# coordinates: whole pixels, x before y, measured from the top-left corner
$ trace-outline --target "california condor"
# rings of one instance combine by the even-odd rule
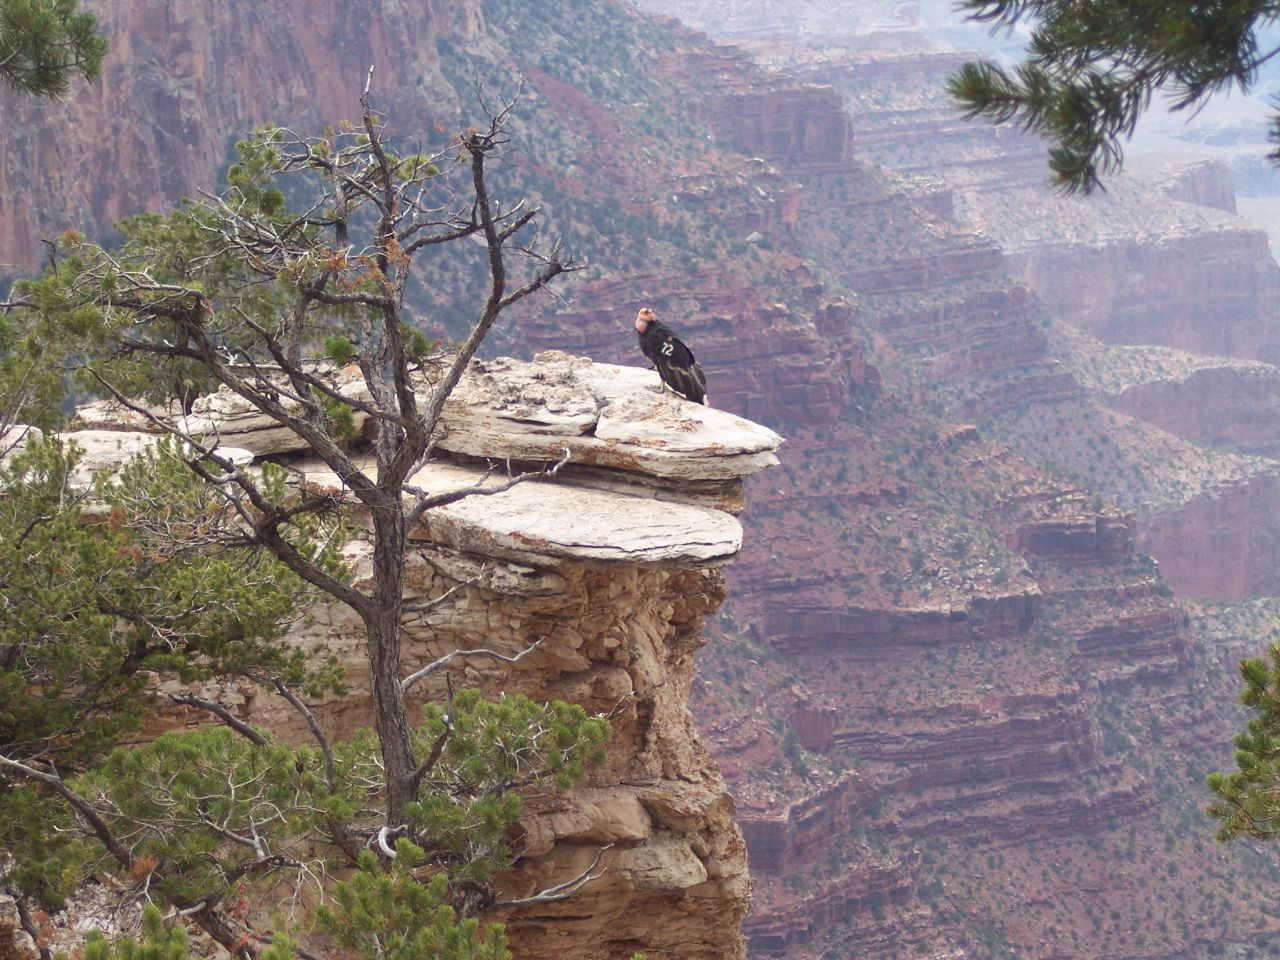
[[[664,384],[691,401],[705,404],[706,390],[705,378],[691,351],[668,326],[658,321],[649,307],[639,309],[635,323],[641,349],[646,357],[654,364]]]

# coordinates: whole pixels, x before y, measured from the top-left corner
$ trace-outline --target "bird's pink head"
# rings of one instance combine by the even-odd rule
[[[655,319],[654,311],[647,307],[643,307],[638,311],[635,323],[636,330],[640,333],[645,333],[649,326]]]

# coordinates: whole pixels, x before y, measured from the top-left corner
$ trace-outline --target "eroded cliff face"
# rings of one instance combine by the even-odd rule
[[[1219,357],[1206,363],[1202,360],[1189,369],[1174,369],[1156,376],[1137,378],[1106,394],[1109,405],[1164,430],[1197,442],[1242,453],[1258,453],[1273,457],[1280,451],[1280,370],[1268,364],[1250,364]]]
[[[1085,949],[1066,903],[1079,895],[1074,871],[1032,867],[1047,850],[1073,863],[1091,860],[1091,847],[1131,833],[1155,861],[1185,856],[1161,851],[1170,809],[1160,797],[1167,789],[1124,757],[1115,728],[1136,731],[1113,712],[1119,699],[1162,714],[1194,683],[1184,612],[1150,565],[1133,552],[1134,519],[1094,509],[1080,492],[1063,489],[974,436],[929,458],[940,490],[987,489],[969,505],[980,525],[1005,532],[984,550],[974,528],[962,532],[940,507],[933,490],[859,479],[843,502],[842,519],[861,551],[877,558],[859,572],[823,564],[842,538],[809,530],[820,546],[811,556],[797,543],[780,558],[772,521],[783,497],[829,526],[824,504],[798,490],[753,494],[759,532],[734,575],[734,619],[759,626],[744,639],[753,664],[743,668],[724,646],[695,699],[726,775],[736,787],[758,893],[746,929],[757,956],[802,957],[840,951],[902,957],[986,955],[972,925],[986,916],[1021,950],[1072,954]],[[1135,874],[1097,868],[1090,893],[1113,903],[1123,916],[1153,909],[1131,893]],[[967,556],[954,551],[959,536],[971,546]],[[1122,934],[1118,924],[1104,935],[1114,944]],[[1191,725],[1204,738],[1203,719]]]
[[[951,195],[952,220],[983,233],[1006,254],[1003,270],[1024,281],[1055,317],[1111,343],[1155,343],[1213,354],[1272,359],[1279,341],[1273,305],[1280,287],[1280,268],[1271,257],[1264,231],[1235,217],[1235,197],[1227,168],[1204,160],[1182,159],[1129,164],[1127,175],[1110,179],[1106,190],[1084,198],[1057,195],[1047,182],[1043,145],[1010,126],[996,128],[965,121],[946,96],[946,79],[967,57],[947,52],[888,52],[835,46],[803,57],[795,70],[804,79],[827,83],[842,94],[850,111],[855,154],[906,176],[937,178]],[[783,62],[782,52],[768,56],[768,62]]]
[[[0,91],[6,122],[0,143],[0,262],[4,269],[30,270],[42,259],[40,239],[72,226],[100,236],[120,217],[172,206],[179,198],[213,186],[233,156],[233,141],[258,123],[275,122],[309,133],[343,117],[356,117],[369,66],[374,66],[379,109],[391,111],[414,134],[457,112],[452,88],[441,78],[437,42],[484,46],[486,29],[478,0],[445,0],[318,7],[300,0],[274,0],[252,4],[140,1],[90,5],[112,45],[99,82],[61,103],[49,103],[8,90]]]
[[[750,545],[731,574],[734,601],[695,691],[695,708],[738,799],[758,888],[747,930],[757,956],[1092,956],[1195,956],[1200,933],[1184,912],[1194,908],[1243,941],[1265,936],[1272,922],[1242,885],[1187,880],[1186,865],[1217,856],[1196,813],[1208,746],[1230,742],[1232,678],[1216,648],[1207,648],[1174,592],[1233,597],[1270,585],[1268,465],[1250,458],[1204,450],[1104,405],[1060,340],[1052,314],[1015,280],[1023,266],[998,224],[1058,220],[1017,177],[1041,175],[1042,157],[1010,132],[965,128],[921,91],[921,67],[955,57],[867,57],[847,157],[811,150],[795,135],[807,122],[778,116],[787,108],[825,115],[831,99],[813,79],[850,94],[838,64],[805,69],[808,51],[758,47],[762,60],[799,73],[795,89],[765,90],[753,79],[724,101],[716,129],[725,143],[800,183],[798,230],[779,240],[817,265],[829,283],[804,304],[822,344],[786,333],[791,365],[826,355],[847,403],[841,419],[810,421],[793,394],[750,394],[757,414],[789,434],[782,470],[753,485]],[[1194,292],[1183,305],[1152,304],[1207,336],[1254,338],[1252,351],[1272,337],[1266,295],[1272,271],[1250,228],[1143,193],[1079,224],[1069,218],[1056,240],[1088,261],[1091,243],[1108,230],[1111,270],[1136,261],[1120,250],[1142,249],[1138,284],[1154,284],[1165,252]],[[1210,261],[1231,237],[1246,237],[1246,264],[1227,251],[1238,314],[1225,334],[1208,321],[1198,290],[1212,288],[1215,267],[1175,257],[1177,243],[1202,241]],[[733,327],[739,356],[765,351],[782,337],[743,296]],[[1111,287],[1062,260],[1054,280],[1082,299]],[[1197,538],[1163,524],[1167,516],[1212,517],[1218,503],[1225,509]],[[1181,183],[1188,196],[1228,206],[1211,177]],[[675,315],[702,316],[701,290],[682,288]],[[970,204],[990,202],[986,236],[977,232]],[[1204,421],[1247,428],[1217,406],[1200,414]],[[995,431],[1057,476],[987,439]],[[705,350],[720,350],[724,331],[702,328]],[[909,181],[884,177],[864,160],[910,173]],[[1230,913],[1227,897],[1249,902],[1250,920]],[[933,159],[957,180],[926,178]],[[1169,558],[1157,567],[1141,551]]]
[[[1274,306],[1280,293],[1280,273],[1262,230],[1233,216],[1235,201],[1227,169],[1202,159],[1148,160],[1108,183],[1107,193],[1084,198],[1056,196],[1045,182],[1044,147],[1013,129],[965,122],[945,97],[945,78],[964,58],[951,53],[894,52],[834,47],[802,56],[796,70],[803,79],[827,81],[847,99],[857,154],[913,178],[934,177],[951,200],[942,231],[952,237],[976,229],[1001,251],[999,271],[1022,280],[1036,297],[1019,317],[1010,298],[965,301],[952,330],[935,323],[913,338],[911,328],[885,328],[893,342],[931,366],[927,394],[1011,444],[1016,452],[1077,478],[1134,513],[1141,522],[1138,543],[1160,560],[1172,585],[1189,596],[1237,599],[1274,590],[1279,555],[1274,503],[1275,463],[1255,458],[1272,452],[1269,426],[1271,365],[1204,359],[1212,356],[1272,361],[1280,336]],[[917,284],[928,300],[957,299]],[[767,62],[783,62],[784,53],[761,48]],[[867,287],[863,274],[849,273],[859,290]],[[952,345],[952,354],[937,356],[941,344]]]
[[[715,614],[726,593],[719,568],[737,557],[742,541],[743,478],[775,462],[779,436],[746,420],[662,394],[655,373],[544,352],[531,363],[503,360],[474,364],[446,406],[444,447],[454,458],[429,464],[411,482],[436,493],[480,483],[487,463],[555,463],[568,449],[572,460],[552,478],[431,510],[411,535],[406,600],[447,599],[430,613],[406,615],[402,667],[405,674],[455,649],[487,648],[510,656],[541,640],[539,648],[513,668],[476,658],[455,671],[454,685],[574,702],[612,717],[607,762],[570,793],[549,789],[527,796],[515,869],[502,880],[507,893],[522,897],[580,874],[607,843],[602,876],[573,898],[507,915],[515,953],[522,958],[617,958],[642,949],[651,957],[684,960],[745,956],[739,928],[750,898],[745,845],[733,820],[734,804],[689,715],[688,696],[705,619]],[[293,437],[228,393],[203,398],[183,423],[188,432],[217,437],[222,451],[247,463],[263,458],[288,464],[299,484],[344,495],[343,485]],[[338,657],[350,670],[351,694],[313,706],[329,734],[343,735],[371,721],[361,624],[347,608],[335,604],[311,610],[290,642]],[[109,468],[156,438],[111,403],[83,407],[73,438],[89,449],[86,467]],[[237,685],[215,690],[245,718],[303,739],[308,733],[295,712],[275,697]],[[368,574],[369,544],[359,538],[346,547],[357,587]],[[443,697],[444,686],[426,684],[418,699]]]

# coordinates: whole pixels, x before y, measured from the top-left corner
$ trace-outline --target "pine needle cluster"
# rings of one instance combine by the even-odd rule
[[[1027,25],[1031,30],[1024,61],[1009,69],[991,62],[968,62],[949,79],[949,90],[971,117],[982,116],[997,123],[1013,122],[1050,140],[1049,164],[1056,184],[1068,192],[1089,192],[1100,185],[1101,176],[1120,167],[1123,157],[1122,141],[1132,135],[1138,120],[1159,90],[1168,96],[1172,110],[1198,109],[1212,94],[1235,86],[1247,91],[1255,82],[1260,68],[1278,52],[1259,48],[1259,33],[1276,20],[1280,7],[1274,0],[1222,0],[1207,4],[1192,0],[1090,0],[962,0],[960,6],[972,20],[991,24],[993,31]],[[1271,134],[1280,131],[1279,116]]]

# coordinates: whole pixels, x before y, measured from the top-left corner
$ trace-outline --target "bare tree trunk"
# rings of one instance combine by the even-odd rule
[[[373,603],[365,621],[368,637],[368,654],[375,723],[385,767],[387,824],[394,829],[406,823],[412,775],[415,768],[407,713],[400,677],[401,619],[403,600],[404,563],[406,540],[405,519],[398,495],[392,494],[388,503],[380,504],[372,511],[374,532],[373,582]]]

